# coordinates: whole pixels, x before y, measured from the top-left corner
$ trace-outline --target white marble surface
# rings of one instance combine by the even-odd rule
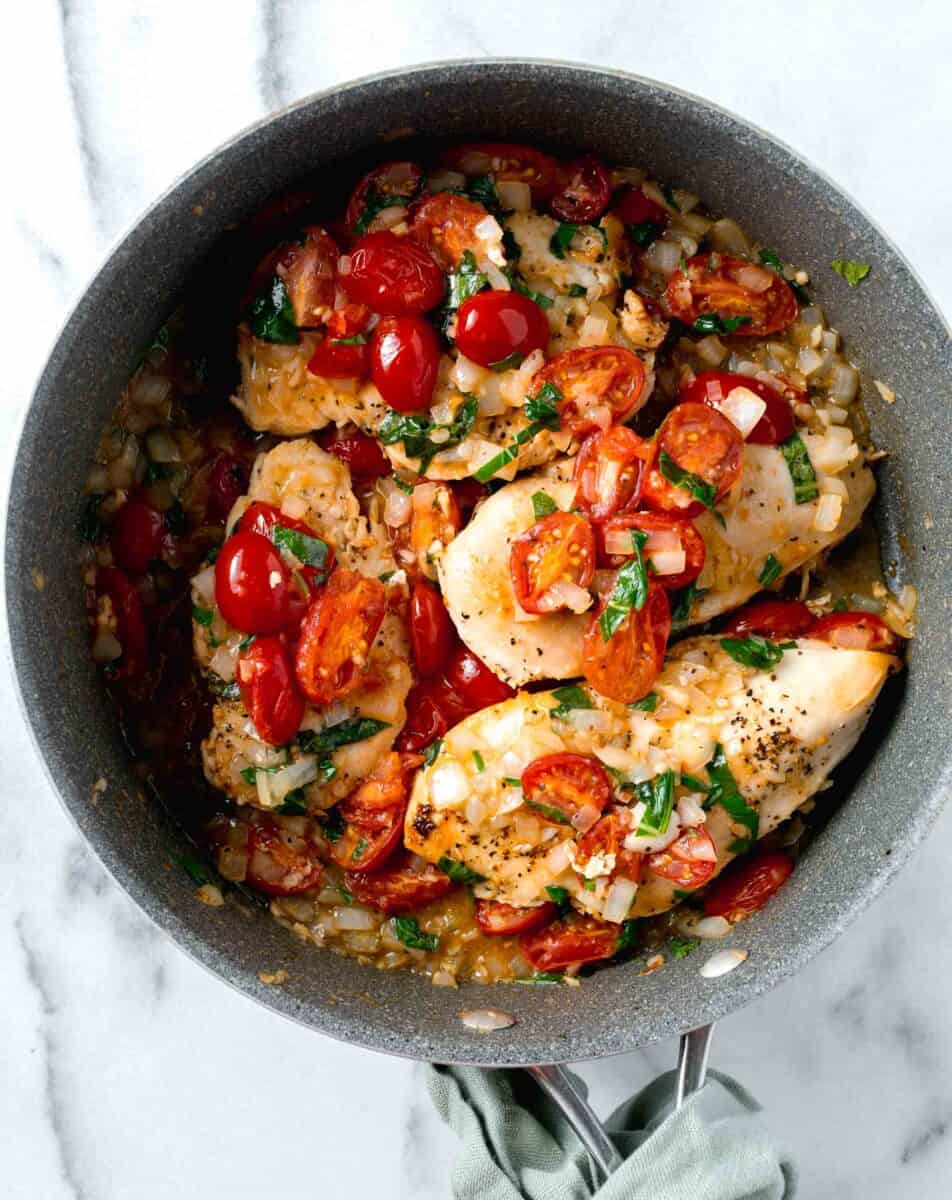
[[[944,227],[952,204],[952,168],[946,151],[952,86],[947,57],[952,27],[947,1],[829,3],[825,0],[650,4],[606,0],[597,15],[574,2],[421,0],[262,1],[37,0],[17,10],[17,37],[8,37],[2,77],[6,183],[0,194],[0,258],[6,271],[0,301],[7,366],[0,380],[0,442],[6,474],[30,386],[62,316],[114,237],[189,164],[246,123],[312,90],[383,68],[440,58],[519,53],[592,61],[655,76],[734,108],[799,148],[844,184],[893,235],[947,312],[952,310],[952,247]],[[413,1065],[328,1042],[255,1007],[195,967],[145,921],[92,860],[59,808],[27,740],[4,662],[0,693],[4,769],[0,773],[0,955],[4,991],[0,1031],[0,1195],[18,1200],[158,1200],[175,1196],[305,1198],[349,1194],[422,1199],[445,1196],[454,1138],[438,1125]],[[713,1057],[761,1096],[777,1134],[790,1141],[801,1165],[804,1197],[940,1199],[952,1190],[952,1029],[947,1006],[952,973],[952,893],[947,889],[950,812],[904,875],[852,930],[797,978],[722,1024]],[[602,1110],[673,1062],[676,1047],[670,1044],[582,1068]]]

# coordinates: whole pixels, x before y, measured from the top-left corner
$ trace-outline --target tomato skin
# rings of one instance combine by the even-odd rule
[[[444,164],[470,177],[491,174],[498,181],[521,181],[529,185],[534,203],[545,202],[557,190],[559,165],[558,160],[532,147],[503,142],[464,143],[447,151],[440,158]]]
[[[271,542],[259,532],[241,531],[226,540],[215,563],[215,595],[216,603],[225,621],[234,628],[251,634],[277,634],[291,624],[293,615],[293,588],[290,571]]]
[[[557,907],[552,901],[533,907],[520,907],[501,902],[477,899],[475,909],[475,919],[482,933],[488,936],[507,936],[532,933],[549,924],[556,917]]]
[[[135,574],[144,574],[153,559],[159,557],[165,529],[163,516],[140,496],[131,496],[119,510],[110,531],[110,543],[114,558],[120,567]]]
[[[351,340],[356,337],[364,337],[372,315],[369,309],[363,304],[347,304],[344,308],[335,310],[327,320],[324,340],[317,347],[307,364],[308,372],[323,378],[351,378],[362,380],[369,374],[369,353],[366,339],[358,344],[340,344],[342,340]]]
[[[560,190],[552,198],[549,205],[551,212],[562,221],[570,222],[589,223],[597,221],[608,207],[611,191],[611,181],[609,173],[602,161],[592,154],[586,154],[559,169]]]
[[[370,652],[386,611],[387,601],[386,590],[381,582],[344,568],[336,568],[323,590],[312,600],[302,623],[295,664],[298,683],[305,696],[315,704],[327,704],[352,692],[360,686],[368,664]]]
[[[620,567],[630,556],[610,555],[605,548],[605,539],[608,535],[632,529],[642,530],[650,536],[641,553],[646,561],[651,557],[651,535],[671,532],[677,534],[686,557],[684,570],[676,574],[652,576],[656,582],[667,590],[678,590],[695,581],[701,573],[706,559],[706,545],[703,538],[691,520],[665,513],[640,511],[621,514],[611,518],[597,529],[599,541],[599,560],[612,567]]]
[[[437,588],[421,580],[414,580],[411,591],[409,618],[410,637],[416,671],[418,675],[425,678],[435,675],[446,667],[452,649],[455,633],[453,624]]]
[[[733,923],[743,919],[762,908],[776,891],[786,882],[793,870],[793,861],[788,855],[778,852],[762,852],[744,857],[729,865],[711,886],[704,898],[705,914],[721,916]]]
[[[373,221],[363,220],[371,190],[378,196],[392,197],[395,203],[404,206],[418,193],[422,180],[422,168],[414,162],[402,161],[384,163],[368,172],[358,183],[352,193],[346,209],[345,224],[350,233],[356,235],[364,234]]]
[[[339,250],[335,242],[325,230],[317,226],[308,228],[303,244],[291,247],[282,257],[275,272],[283,279],[294,312],[295,324],[300,328],[312,328],[321,325],[328,317],[333,308]]]
[[[574,472],[579,485],[577,504],[597,523],[638,504],[643,474],[653,455],[653,447],[633,431],[622,425],[612,425],[607,430],[593,433],[584,441],[576,458]]]
[[[709,880],[717,868],[717,853],[713,841],[706,829],[691,827],[686,830],[665,850],[649,854],[645,860],[647,868],[655,874],[672,882],[683,890],[696,890]]]
[[[708,405],[690,402],[679,404],[672,409],[657,432],[654,443],[658,457],[645,476],[642,497],[644,503],[652,509],[678,513],[683,516],[694,516],[704,511],[704,505],[687,490],[668,481],[660,471],[660,455],[663,451],[678,467],[699,477],[716,488],[715,502],[725,497],[740,477],[742,466],[743,439],[735,426],[720,412]]]
[[[688,384],[681,388],[679,398],[681,402],[706,403],[717,409],[716,398],[726,398],[735,387],[745,387],[763,400],[768,406],[762,417],[744,439],[750,444],[775,445],[784,442],[793,434],[795,425],[790,403],[776,389],[765,383],[748,376],[726,372],[711,371],[699,374]]]
[[[467,249],[476,252],[481,240],[475,231],[489,214],[483,206],[465,197],[447,192],[427,196],[414,205],[410,228],[410,237],[430,254],[444,271],[450,271],[460,264]]]
[[[720,265],[711,269],[709,253],[692,257],[685,266],[670,276],[665,296],[669,312],[673,317],[692,325],[700,315],[715,314],[725,317],[750,317],[750,321],[734,330],[735,336],[762,336],[783,330],[795,320],[798,312],[796,297],[786,281],[772,272],[769,286],[762,292],[755,292],[736,280],[736,273],[752,269],[767,271],[741,259],[719,254]]]
[[[645,382],[645,369],[640,359],[631,351],[618,346],[577,347],[559,354],[535,374],[529,393],[534,396],[548,383],[558,388],[563,398],[557,403],[563,428],[581,438],[603,426],[591,417],[591,406],[608,407],[612,422],[621,423],[640,406]]]
[[[358,431],[344,434],[334,427],[321,432],[318,436],[318,442],[324,450],[336,456],[349,466],[352,478],[358,480],[366,480],[378,478],[390,474],[392,469],[390,462],[377,439]]]
[[[330,854],[333,861],[345,870],[366,873],[378,870],[389,860],[402,841],[403,823],[407,805],[408,773],[421,761],[418,756],[390,752],[382,757],[369,776],[338,805],[344,824],[344,831],[338,839],[330,844]]]
[[[835,647],[868,651],[897,652],[900,638],[877,615],[860,611],[845,611],[831,613],[818,619],[809,632],[810,637],[825,641]]]
[[[447,682],[470,713],[510,698],[515,695],[515,691],[500,679],[467,647],[460,645],[453,654],[446,674]]]
[[[583,672],[587,680],[600,694],[623,703],[634,703],[649,692],[662,664],[671,627],[670,607],[665,589],[652,580],[644,608],[630,612],[608,642],[602,636],[599,619],[607,603],[607,594],[602,600],[583,639]]]
[[[595,541],[593,528],[587,519],[575,513],[554,512],[536,521],[513,542],[510,554],[510,576],[517,601],[525,612],[536,614],[552,613],[569,607],[553,589],[560,583],[570,582],[584,589],[592,582],[595,565]]]
[[[771,600],[748,605],[734,613],[724,626],[723,632],[742,637],[757,635],[773,639],[798,638],[812,632],[816,619],[807,606],[799,601]]]
[[[438,375],[440,359],[440,346],[434,327],[424,318],[417,315],[386,318],[375,329],[370,342],[370,369],[372,380],[386,403],[392,408],[404,413],[417,412],[430,407]]]
[[[577,820],[588,830],[611,799],[611,780],[602,764],[594,757],[571,753],[561,752],[538,757],[526,767],[521,777],[524,799],[541,819],[556,824],[574,824]]]
[[[305,702],[297,687],[291,657],[283,640],[276,636],[259,637],[240,653],[236,665],[236,677],[244,704],[260,737],[271,745],[279,746],[288,743],[299,728],[305,709]]]
[[[461,480],[451,481],[450,487],[456,501],[464,523],[468,520],[476,506],[489,494],[488,488],[472,477]]]
[[[520,939],[520,947],[523,954],[538,973],[558,972],[572,965],[579,965],[612,957],[615,953],[619,935],[619,926],[587,917],[570,922],[559,919],[536,933],[523,935]]]
[[[650,221],[663,229],[671,218],[667,209],[647,196],[641,188],[626,187],[613,205],[613,211],[623,224],[636,226]]]
[[[467,709],[460,699],[444,680],[428,679],[416,684],[411,690],[406,701],[407,719],[395,743],[397,750],[407,752],[419,752],[444,736],[451,726],[466,715]]]
[[[317,847],[298,836],[288,833],[272,820],[264,818],[249,826],[247,883],[257,891],[273,896],[289,896],[317,890],[323,877],[323,866],[317,856]]]
[[[225,521],[236,500],[246,492],[248,484],[248,472],[244,464],[230,454],[224,452],[218,456],[209,475],[208,494],[206,505],[206,518],[216,521]]]
[[[445,284],[441,268],[427,250],[408,238],[400,238],[388,230],[368,234],[358,240],[350,252],[350,272],[341,276],[340,282],[352,299],[383,315],[398,316],[418,315],[438,306],[444,300]]]
[[[357,872],[347,872],[346,879],[348,888],[360,902],[390,915],[411,912],[419,909],[445,896],[453,887],[452,879],[428,863],[420,870],[412,869],[407,858],[395,860],[397,864],[375,873]]]
[[[96,573],[96,588],[98,595],[109,596],[116,622],[116,635],[123,652],[118,664],[112,668],[113,677],[123,679],[133,679],[143,674],[147,668],[148,646],[148,632],[141,595],[122,570],[115,567],[98,567]]]
[[[461,303],[457,315],[455,341],[458,349],[467,358],[483,367],[494,367],[516,354],[526,357],[537,349],[546,349],[550,333],[548,321],[542,308],[532,299],[517,291],[492,291],[480,292]]]

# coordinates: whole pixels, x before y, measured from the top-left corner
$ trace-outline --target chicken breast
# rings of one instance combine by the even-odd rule
[[[836,649],[825,643],[803,638],[771,671],[758,671],[735,662],[712,636],[683,641],[673,650],[656,682],[657,706],[653,713],[627,708],[586,691],[588,707],[574,707],[552,692],[524,694],[470,716],[447,734],[437,759],[416,778],[406,820],[406,846],[432,863],[448,857],[484,877],[475,894],[523,906],[546,901],[546,887],[565,888],[577,909],[612,920],[656,914],[677,904],[676,885],[652,872],[648,858],[633,903],[622,914],[610,912],[614,855],[597,855],[583,867],[576,866],[576,833],[570,825],[548,823],[526,804],[517,782],[528,764],[545,755],[566,752],[597,757],[615,776],[613,803],[628,809],[632,830],[623,843],[632,852],[664,850],[689,825],[706,829],[716,848],[718,872],[736,854],[739,839],[750,836],[752,820],[762,837],[818,792],[856,743],[884,681],[897,660],[883,653]],[[664,831],[656,836],[638,835],[643,808],[627,788],[669,771],[676,772],[675,807]],[[749,816],[740,822],[716,801],[706,812],[694,780],[706,781],[719,747]]]

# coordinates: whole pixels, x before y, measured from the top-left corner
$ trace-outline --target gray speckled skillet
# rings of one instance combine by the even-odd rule
[[[951,780],[948,588],[952,522],[950,518],[948,391],[952,362],[948,329],[906,262],[878,229],[838,188],[783,145],[737,118],[687,94],[622,73],[545,62],[485,61],[435,65],[374,77],[308,99],[250,129],[200,163],[152,207],[116,248],[69,318],[45,368],[25,423],[12,485],[6,552],[6,577],[13,659],[37,747],[73,820],[108,869],[147,914],[190,955],[247,995],[324,1033],[375,1049],[433,1060],[516,1065],[584,1059],[626,1050],[705,1023],[743,1005],[811,959],[869,903],[927,832]],[[630,964],[600,971],[577,990],[523,987],[440,989],[405,972],[384,974],[298,944],[266,914],[203,907],[184,873],[166,866],[180,837],[158,805],[139,796],[127,753],[89,657],[74,533],[79,497],[94,445],[140,350],[167,315],[194,267],[226,227],[255,211],[268,196],[317,168],[333,169],[353,155],[395,157],[392,140],[411,133],[422,137],[511,139],[564,150],[591,148],[610,160],[648,165],[659,177],[697,190],[714,209],[733,215],[756,236],[811,270],[817,294],[864,368],[865,393],[877,443],[893,452],[880,468],[877,513],[890,578],[920,589],[920,639],[911,645],[908,672],[881,702],[873,727],[843,772],[852,789],[770,907],[732,936],[751,951],[744,966],[719,980],[701,980],[696,956],[642,978]],[[458,1021],[459,1010],[490,1005],[510,1011],[518,1024],[489,1036],[471,1033]],[[854,291],[828,269],[835,256],[873,262],[871,279]],[[284,988],[264,986],[257,973],[284,965],[290,975]],[[873,377],[889,381],[900,401],[887,408],[871,385]],[[91,804],[93,783],[103,772],[112,783],[96,805]],[[33,587],[34,569],[45,578],[42,592]]]

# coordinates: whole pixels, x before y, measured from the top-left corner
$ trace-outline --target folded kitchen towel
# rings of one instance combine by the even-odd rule
[[[788,1200],[795,1195],[795,1169],[773,1144],[760,1117],[760,1106],[737,1082],[719,1072],[709,1072],[708,1085],[673,1113],[674,1072],[660,1077],[613,1113],[605,1124],[625,1162],[599,1189],[586,1153],[560,1110],[526,1072],[436,1065],[428,1068],[428,1088],[438,1112],[462,1139],[461,1153],[450,1174],[455,1200],[759,1200]]]

